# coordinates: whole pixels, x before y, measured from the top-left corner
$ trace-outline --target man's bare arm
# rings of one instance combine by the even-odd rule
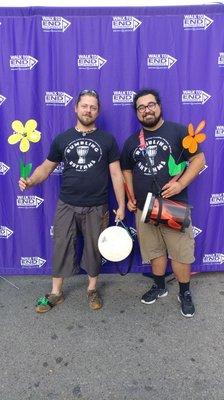
[[[52,162],[46,159],[43,163],[36,168],[33,173],[28,179],[20,178],[19,183],[20,190],[23,191],[26,189],[31,187],[42,182],[47,179],[49,175],[53,172],[53,170],[57,167],[58,163],[54,162]]]
[[[128,200],[127,206],[130,212],[131,211],[136,211],[137,207],[136,206],[136,201],[134,192],[133,187],[133,177],[132,170],[123,170],[123,174],[125,183]]]
[[[109,164],[109,169],[115,195],[118,205],[118,209],[116,212],[116,218],[121,220],[124,218],[125,214],[125,195],[123,177],[121,170],[119,161],[116,161]]]
[[[203,168],[205,164],[205,160],[204,153],[199,153],[190,158],[188,167],[185,171],[177,181],[171,179],[171,181],[166,184],[162,189],[163,190],[162,195],[164,198],[168,198],[174,195],[179,193],[186,187],[197,177],[199,173]]]

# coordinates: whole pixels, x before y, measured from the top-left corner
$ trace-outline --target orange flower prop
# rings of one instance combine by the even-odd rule
[[[188,126],[188,135],[182,140],[182,144],[184,149],[188,149],[188,151],[192,154],[196,152],[198,147],[198,143],[202,143],[206,138],[206,134],[200,131],[205,127],[205,122],[203,119],[198,125],[195,131],[194,130],[193,124],[191,122]]]

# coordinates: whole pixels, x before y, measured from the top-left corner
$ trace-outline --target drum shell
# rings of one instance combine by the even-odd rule
[[[187,204],[164,198],[156,196],[149,192],[146,198],[142,214],[141,221],[145,223],[151,223],[155,225],[162,224],[166,225],[167,227],[182,231],[190,225],[190,208]]]

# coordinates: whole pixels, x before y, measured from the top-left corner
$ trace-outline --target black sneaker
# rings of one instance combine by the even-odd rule
[[[153,284],[149,291],[144,294],[141,299],[141,302],[145,304],[151,304],[155,302],[158,298],[167,296],[168,292],[169,291],[165,288],[166,289],[159,289],[157,285],[155,284]]]
[[[180,294],[179,292],[178,299],[178,300],[181,304],[181,314],[186,317],[193,317],[195,313],[195,307],[193,303],[190,291],[185,291],[184,294]]]

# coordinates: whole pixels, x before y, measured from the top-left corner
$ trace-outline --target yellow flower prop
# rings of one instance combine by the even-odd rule
[[[41,137],[41,132],[40,132],[36,130],[37,124],[37,122],[33,119],[31,119],[26,122],[24,126],[20,120],[15,120],[13,121],[11,126],[13,130],[13,134],[11,134],[8,138],[8,143],[12,145],[20,142],[20,151],[24,153],[28,151],[30,147],[30,142],[36,143],[40,141]]]
[[[183,139],[182,144],[184,149],[188,149],[188,151],[192,154],[196,152],[198,147],[198,143],[202,143],[206,138],[206,134],[201,132],[201,131],[205,126],[205,122],[203,119],[198,125],[195,131],[194,130],[193,124],[191,122],[188,126],[188,135]]]

